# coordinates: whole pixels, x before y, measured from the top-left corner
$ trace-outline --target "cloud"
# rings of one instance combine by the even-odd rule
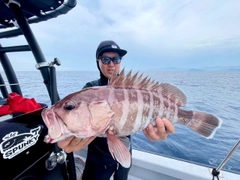
[[[64,70],[96,70],[95,57],[95,51],[100,41],[108,39],[113,39],[123,48],[127,49],[128,53],[123,62],[123,66],[139,68],[149,68],[157,66],[175,66],[189,67],[215,65],[221,63],[225,65],[229,62],[233,65],[239,65],[240,47],[240,27],[238,20],[240,17],[240,4],[238,0],[232,0],[228,1],[222,0],[187,0],[183,1],[173,0],[133,0],[124,2],[120,0],[98,0],[94,1],[78,1],[77,6],[66,15],[62,15],[57,18],[40,23],[31,26],[48,61],[52,61],[56,56],[62,61],[62,65],[57,69]],[[26,60],[33,57],[18,55],[18,59]],[[4,40],[3,45],[9,44]],[[201,57],[201,63],[198,62]],[[210,64],[208,60],[212,60]],[[23,38],[18,41],[23,41]]]
[[[196,45],[204,40],[216,40],[216,41],[229,39],[237,36],[239,38],[240,27],[236,23],[236,17],[240,15],[240,13],[233,9],[240,4],[235,1],[228,2],[224,1],[158,1],[154,0],[144,1],[140,1],[136,0],[125,3],[118,1],[100,1],[100,7],[89,8],[89,10],[95,18],[95,25],[100,33],[105,36],[116,36],[116,37],[124,35],[136,43],[146,46],[150,44],[178,47],[186,46],[187,47]]]

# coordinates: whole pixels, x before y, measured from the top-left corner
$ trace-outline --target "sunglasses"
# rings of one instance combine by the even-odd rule
[[[106,65],[109,64],[110,64],[111,60],[114,64],[119,64],[121,61],[121,57],[117,57],[109,58],[111,57],[106,57],[102,56],[104,57],[99,57],[100,60],[101,58],[102,63]]]

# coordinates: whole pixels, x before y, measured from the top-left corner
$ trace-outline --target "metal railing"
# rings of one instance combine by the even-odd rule
[[[210,169],[210,171],[213,176],[217,176],[217,177],[221,175],[220,172],[220,171],[227,162],[231,157],[233,154],[237,149],[240,145],[240,138],[236,144],[235,144],[231,150],[226,156],[220,164],[216,169]]]

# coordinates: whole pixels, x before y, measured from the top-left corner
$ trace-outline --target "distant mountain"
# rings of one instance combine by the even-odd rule
[[[207,71],[222,71],[233,72],[238,71],[236,72],[240,71],[240,66],[228,66],[230,67],[222,66],[217,66],[213,67],[208,67],[202,68],[202,70]]]
[[[201,69],[192,68],[187,71],[196,72],[201,72],[205,70]]]
[[[169,67],[165,67],[163,68],[155,68],[145,69],[143,70],[152,71],[185,71],[189,70],[185,68]]]
[[[240,66],[214,66],[212,67],[196,68],[189,68],[191,69],[185,68],[170,67],[160,68],[156,68],[146,69],[149,71],[184,71],[197,72],[212,71],[216,71],[233,72],[240,72]]]

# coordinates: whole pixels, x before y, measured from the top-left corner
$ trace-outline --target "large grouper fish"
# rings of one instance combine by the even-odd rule
[[[71,94],[67,96],[49,108],[45,108],[42,112],[43,119],[48,129],[48,134],[45,138],[45,142],[50,143],[54,143],[65,139],[70,136],[74,136],[80,138],[87,138],[93,136],[106,137],[107,139],[109,150],[113,157],[124,167],[129,167],[131,162],[131,155],[128,149],[120,139],[124,136],[130,135],[142,130],[147,127],[149,123],[156,125],[155,121],[157,117],[169,119],[174,124],[178,123],[186,126],[201,135],[207,138],[212,138],[216,131],[221,125],[222,121],[213,115],[203,112],[184,110],[180,108],[186,104],[186,97],[184,93],[175,86],[168,83],[159,83],[152,80],[148,76],[144,78],[143,74],[139,75],[137,73],[133,75],[131,70],[125,77],[124,68],[119,75],[113,75],[109,81],[108,86],[99,86],[87,88]]]

